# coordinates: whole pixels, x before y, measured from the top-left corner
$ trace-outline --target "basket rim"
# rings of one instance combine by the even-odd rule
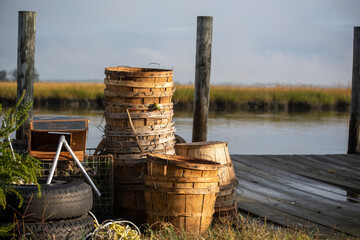
[[[217,145],[221,146],[224,145],[225,145],[227,148],[228,144],[227,142],[217,141],[208,141],[206,142],[199,142],[181,143],[177,143],[176,146],[180,148],[210,148]]]
[[[173,155],[157,154],[153,154],[149,153],[151,154],[147,154],[147,159],[148,163],[152,162],[163,165],[170,166],[174,166],[195,170],[218,170],[222,167],[221,164],[204,159],[200,158],[190,157],[179,155]]]
[[[173,70],[171,69],[150,68],[146,68],[125,66],[120,66],[118,67],[106,67],[105,70],[105,74],[112,73],[114,73],[125,76],[144,77],[155,77],[168,76],[172,76],[173,74]]]

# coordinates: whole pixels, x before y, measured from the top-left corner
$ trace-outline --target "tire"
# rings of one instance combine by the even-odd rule
[[[94,230],[94,222],[92,216],[85,215],[78,218],[65,220],[61,220],[52,222],[19,222],[19,228],[25,230],[22,235],[26,237],[25,239],[42,239],[71,240],[75,240],[84,239],[90,232]]]
[[[13,208],[7,207],[6,210],[6,219],[0,219],[5,222],[11,222],[13,218],[14,212],[12,208],[16,209],[18,215],[18,219],[47,221],[59,219],[64,219],[75,218],[83,215],[90,211],[93,205],[93,198],[91,186],[79,179],[69,178],[54,178],[50,185],[46,185],[46,179],[39,179],[39,183],[41,184],[41,197],[38,196],[38,190],[36,186],[15,186],[15,189],[19,191],[23,198],[24,202],[21,208],[17,208],[19,201],[12,193],[7,199],[8,205],[9,203]]]

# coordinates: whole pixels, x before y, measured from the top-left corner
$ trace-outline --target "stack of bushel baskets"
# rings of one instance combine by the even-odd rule
[[[105,130],[106,139],[105,144],[106,151],[114,156],[114,207],[115,217],[120,217],[131,221],[139,225],[146,222],[146,215],[144,195],[144,181],[143,177],[146,172],[146,154],[150,153],[175,154],[174,145],[175,145],[174,126],[172,121],[173,113],[173,105],[171,101],[174,90],[174,84],[172,80],[173,74],[173,70],[126,67],[110,67],[105,69],[105,99],[106,103],[105,114],[106,125]]]

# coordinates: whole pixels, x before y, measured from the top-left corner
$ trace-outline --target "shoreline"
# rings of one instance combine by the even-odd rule
[[[321,104],[311,104],[304,102],[270,102],[260,101],[238,102],[234,102],[224,103],[220,101],[210,101],[209,110],[217,112],[224,111],[246,111],[251,112],[255,111],[264,112],[296,112],[319,111],[327,111],[350,112],[350,103],[337,103],[333,105]],[[78,109],[105,110],[105,106],[102,99],[89,100],[63,99],[50,98],[48,99],[34,99],[34,103],[33,105],[34,109],[52,109],[65,110],[71,108]],[[183,111],[193,111],[193,102],[178,102],[174,104],[174,110]],[[16,99],[5,99],[0,97],[0,103],[3,107],[12,106],[16,103]]]
[[[269,112],[286,111],[290,112],[295,111],[340,111],[344,112],[350,110],[351,94],[351,87],[346,87],[322,88],[318,87],[290,86],[256,87],[230,86],[224,86],[212,85],[210,89],[210,102],[209,111],[258,111]],[[34,84],[34,109],[42,108],[49,109],[53,108],[64,109],[72,108],[95,109],[105,109],[104,103],[105,99],[104,92],[105,84],[99,83],[59,83],[39,82]],[[194,98],[194,86],[190,85],[175,85],[175,91],[172,98],[175,110],[183,110],[192,111]],[[0,103],[5,107],[14,105],[16,98],[16,82],[0,82]]]

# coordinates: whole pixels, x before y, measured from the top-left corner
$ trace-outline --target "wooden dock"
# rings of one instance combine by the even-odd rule
[[[252,216],[265,218],[277,225],[302,228],[318,229],[321,234],[344,234],[360,237],[360,155],[350,154],[343,155],[231,155],[239,185],[237,190],[238,194],[238,207],[241,212]]]

